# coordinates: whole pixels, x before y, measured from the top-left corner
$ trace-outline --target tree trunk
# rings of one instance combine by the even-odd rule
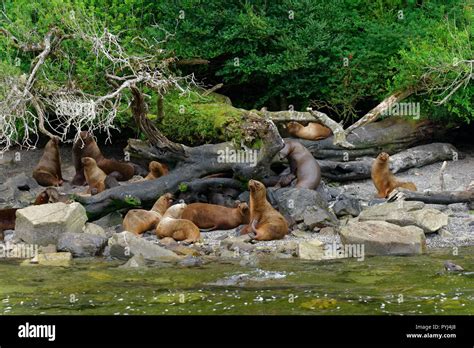
[[[403,190],[403,196],[406,201],[419,201],[430,204],[443,204],[466,203],[470,203],[474,202],[474,191],[441,191],[421,192],[417,192]]]
[[[420,167],[441,161],[453,159],[453,154],[457,153],[457,149],[452,145],[445,143],[433,143],[431,144],[417,146],[391,156],[391,169],[393,173],[402,172],[414,167]],[[359,160],[344,162],[324,160],[317,161],[321,165],[322,176],[331,180],[338,181],[345,181],[366,179],[371,177],[371,167],[374,159],[365,157]]]

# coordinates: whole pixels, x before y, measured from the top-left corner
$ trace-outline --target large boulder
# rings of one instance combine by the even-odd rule
[[[142,255],[146,260],[161,261],[177,261],[181,258],[176,253],[150,241],[148,241],[128,231],[123,231],[125,232],[117,233],[108,240],[108,245],[110,249],[110,256],[114,258],[126,260],[136,255]]]
[[[310,239],[312,240],[302,241],[298,243],[298,255],[300,259],[309,260],[320,260],[325,259],[324,243],[316,239]]]
[[[416,226],[422,229],[426,233],[433,233],[448,225],[448,215],[436,209],[429,208],[425,208],[423,202],[409,201],[398,201],[400,202],[387,203],[370,207],[362,212],[359,216],[359,221],[384,221],[401,226]]]
[[[64,251],[69,252],[75,257],[90,257],[99,255],[107,243],[107,238],[97,235],[86,233],[74,233],[66,232],[59,237],[58,243],[57,247],[59,251]]]
[[[409,226],[403,227],[383,221],[374,221],[352,222],[341,228],[340,235],[342,244],[347,245],[355,245],[359,244],[364,246],[364,251],[365,255],[400,255],[421,254],[425,252],[426,248],[426,242],[425,235],[422,229],[415,226]]]
[[[348,195],[343,194],[337,197],[336,201],[331,205],[332,209],[336,216],[340,217],[350,215],[355,217],[359,215],[362,210],[361,204],[359,199],[355,197]]]
[[[87,219],[85,208],[80,204],[75,202],[71,204],[60,203],[56,203],[32,206],[17,210],[16,215],[16,222],[15,227],[16,235],[22,240],[27,243],[45,246],[49,244],[57,244],[59,238],[62,234],[67,232],[74,233],[81,233]]]
[[[327,201],[316,191],[308,189],[294,188],[280,188],[282,189],[272,190],[273,196],[277,202],[279,211],[286,217],[294,221],[291,222],[297,223],[300,229],[313,231],[316,228],[321,228],[327,226],[336,226],[338,223],[337,217],[329,209]]]

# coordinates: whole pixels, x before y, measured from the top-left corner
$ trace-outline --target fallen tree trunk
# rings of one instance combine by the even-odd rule
[[[466,203],[470,203],[474,202],[474,191],[438,191],[420,192],[416,192],[404,190],[403,192],[403,196],[406,201],[419,201],[430,204],[443,204]]]
[[[442,161],[453,159],[454,154],[458,153],[456,148],[450,144],[444,143],[433,143],[431,144],[417,146],[391,156],[390,166],[393,173],[401,172],[416,167],[416,168]],[[364,179],[370,178],[371,174],[371,168],[374,158],[364,158],[356,161],[341,162],[337,161],[321,160],[317,162],[321,165],[322,176],[331,180],[338,181],[346,181]]]
[[[438,141],[447,130],[439,125],[426,120],[409,120],[397,117],[390,117],[381,121],[368,124],[354,130],[347,137],[347,141],[354,145],[354,149],[342,148],[333,144],[332,136],[326,139],[319,141],[313,141],[300,139],[300,141],[313,155],[316,159],[328,159],[340,161],[350,160],[354,160],[359,157],[368,156],[374,157],[383,151],[392,154],[396,153],[420,144],[429,143]]]

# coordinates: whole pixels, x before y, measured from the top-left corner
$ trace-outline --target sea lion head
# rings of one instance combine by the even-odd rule
[[[377,157],[378,160],[384,162],[388,161],[390,156],[389,155],[389,154],[385,152],[381,152],[383,153],[380,153]]]
[[[87,167],[88,166],[90,166],[97,165],[95,160],[93,158],[89,157],[83,157],[81,160],[82,164]]]
[[[180,204],[176,204],[168,208],[165,214],[168,218],[169,217],[176,219],[180,219],[184,211],[187,206],[187,204],[183,203],[178,203]]]
[[[93,138],[91,134],[87,131],[81,131],[79,134],[80,139],[87,145],[93,141]]]
[[[249,207],[247,203],[243,202],[244,203],[239,203],[237,207],[239,210],[241,215],[245,218],[249,219],[250,215],[250,211]]]
[[[266,189],[263,183],[260,182],[256,180],[251,179],[248,185],[250,190],[251,196],[252,194],[257,198],[262,198],[266,197]]]
[[[172,205],[174,197],[173,196],[171,193],[166,193],[159,198],[157,203],[156,206],[158,206],[160,210],[164,212]]]
[[[160,176],[164,174],[164,169],[162,164],[156,161],[151,161],[149,164],[149,171],[153,173],[156,176]]]
[[[302,126],[302,125],[297,122],[292,121],[287,123],[287,127],[288,131],[290,134],[298,131]]]

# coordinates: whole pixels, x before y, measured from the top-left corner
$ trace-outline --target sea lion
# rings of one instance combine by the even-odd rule
[[[39,194],[37,196],[34,203],[36,205],[51,203],[63,202],[64,203],[72,203],[72,201],[69,197],[68,195],[62,194],[57,191],[58,190],[52,187],[49,187],[43,191]]]
[[[285,139],[285,146],[280,152],[280,156],[287,157],[289,161],[292,174],[295,174],[297,179],[296,184],[296,188],[302,188],[315,189],[319,186],[321,179],[321,170],[319,164],[310,152],[298,141],[289,139]],[[281,181],[288,181],[284,177]]]
[[[160,220],[165,213],[167,209],[171,206],[173,199],[173,195],[170,193],[166,193],[159,198],[155,203],[151,210],[137,209],[133,209],[128,211],[123,221],[123,226],[125,230],[136,234],[140,235],[149,230],[155,229]]]
[[[156,234],[159,238],[170,237],[177,241],[182,241],[185,243],[191,243],[200,239],[200,230],[192,221],[181,218],[184,211],[187,205],[185,203],[181,203],[172,206],[168,209],[156,227]]]
[[[153,180],[168,174],[168,168],[164,165],[157,161],[151,161],[149,164],[149,173],[145,178],[145,180]]]
[[[413,191],[417,191],[415,184],[411,182],[403,182],[397,181],[396,177],[392,173],[389,168],[389,156],[386,152],[381,152],[377,157],[373,163],[371,169],[371,177],[375,186],[377,190],[377,198],[386,198],[395,188],[399,187],[407,189]]]
[[[80,138],[73,144],[73,161],[76,172],[72,182],[75,185],[84,185],[86,181],[84,173],[84,168],[81,159],[84,157],[90,157],[95,160],[99,168],[103,170],[106,174],[110,174],[120,181],[125,181],[130,179],[133,177],[135,169],[130,163],[120,162],[112,159],[108,159],[104,157],[92,136],[86,131],[82,131],[80,134]]]
[[[99,168],[96,162],[93,158],[89,157],[84,157],[81,159],[84,169],[85,179],[89,186],[88,193],[91,193],[93,195],[102,192],[106,189],[105,182],[107,175],[103,170]]]
[[[310,122],[306,127],[297,122],[292,121],[287,124],[287,128],[290,135],[300,138],[310,140],[321,140],[329,137],[333,133],[329,128],[318,123]]]
[[[195,225],[201,229],[206,229],[213,230],[217,229],[222,230],[226,230],[234,228],[243,224],[248,224],[250,216],[249,208],[247,203],[240,203],[234,208],[229,208],[217,205],[204,203],[192,203],[187,206],[182,215],[182,219],[186,219],[192,221]]]
[[[250,190],[250,224],[245,227],[241,232],[241,234],[251,233],[254,234],[253,239],[263,241],[267,240],[282,239],[288,232],[288,224],[282,215],[271,206],[266,197],[266,188],[261,182],[254,180],[250,180],[248,185]]]
[[[33,178],[37,181],[39,185],[44,186],[61,186],[64,181],[62,177],[61,168],[61,164],[59,150],[59,140],[56,136],[50,139],[44,148],[44,152],[38,164],[35,168],[33,172]]]
[[[16,216],[16,212],[19,208],[6,208],[4,209],[0,209],[0,240],[4,240],[4,231],[7,230],[13,230],[15,227]]]

